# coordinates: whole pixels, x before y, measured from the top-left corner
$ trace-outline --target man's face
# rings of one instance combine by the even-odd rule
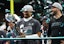
[[[58,8],[54,7],[51,7],[52,12],[53,16],[57,14],[57,12]]]
[[[23,12],[24,18],[29,18],[32,14],[32,12],[30,11],[25,11]]]

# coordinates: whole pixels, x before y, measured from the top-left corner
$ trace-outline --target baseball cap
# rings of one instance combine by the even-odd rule
[[[30,11],[34,12],[33,7],[30,5],[25,5],[22,9],[21,11]]]
[[[57,2],[56,2],[52,4],[52,6],[58,8],[60,10],[62,10],[63,9],[61,4]]]

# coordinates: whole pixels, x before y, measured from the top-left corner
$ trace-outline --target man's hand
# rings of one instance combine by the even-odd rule
[[[41,36],[41,32],[39,32],[37,33],[39,37]]]
[[[20,33],[20,37],[25,37],[26,35],[24,33]]]
[[[6,41],[6,43],[4,44],[10,44],[10,41]]]
[[[64,39],[63,41],[62,39],[60,44],[64,44]]]

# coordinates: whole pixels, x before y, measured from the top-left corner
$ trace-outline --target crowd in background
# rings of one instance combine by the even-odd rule
[[[40,2],[39,1],[37,2],[37,1],[32,0],[27,6],[26,5],[22,8],[21,12],[22,12],[21,16],[19,16],[17,14],[12,15],[9,12],[5,14],[5,17],[2,19],[4,21],[0,22],[0,36],[1,38],[19,38],[19,37],[25,37],[25,34],[29,35],[36,34],[37,33],[39,35],[39,37],[41,36],[42,33],[42,36],[44,36],[44,37],[50,37],[51,36],[51,37],[58,37],[58,36],[63,36],[64,34],[63,34],[63,30],[62,29],[64,29],[63,27],[64,27],[64,21],[63,21],[63,18],[64,18],[63,16],[63,9],[62,9],[62,5],[61,5],[63,3],[63,1],[62,2],[59,2],[59,4],[56,1],[55,4],[53,2],[47,2],[47,4],[45,3],[46,5],[42,4],[42,2]],[[34,41],[29,40],[27,41],[27,40],[24,41],[24,40],[22,41],[21,40],[0,40],[1,42],[0,42],[1,44],[21,44],[22,43],[22,44],[26,44],[27,43],[27,44],[42,44],[42,40],[34,40]],[[51,44],[64,44],[64,41],[63,40],[61,40],[61,43],[60,40],[56,40],[56,41],[55,40],[52,40],[52,43]],[[27,27],[31,29],[33,28],[33,33],[32,30],[29,30],[28,33],[24,30],[27,29]],[[47,44],[47,40],[44,40],[44,44]],[[40,7],[40,8],[36,8],[36,6],[33,6],[37,4],[37,7]],[[33,23],[36,25],[32,26],[32,28],[30,27],[31,25],[33,25]],[[24,27],[24,25],[27,26],[27,27],[25,27],[25,29],[21,27]],[[58,16],[55,16],[55,14],[58,14]],[[59,25],[60,26],[60,28],[56,26]],[[30,26],[27,26],[27,24],[29,24]],[[25,33],[20,33],[20,32],[25,32]],[[20,17],[23,15],[23,18]],[[47,6],[47,4],[50,4]],[[32,23],[32,24],[29,24],[29,23]],[[19,30],[19,27],[21,30]],[[26,14],[25,16],[24,14]],[[33,17],[34,19],[32,19]],[[36,21],[35,19],[37,19]],[[22,29],[24,29],[23,31]],[[29,11],[29,12],[26,11]],[[54,15],[54,18],[53,18]],[[24,20],[25,20],[25,23]],[[37,3],[35,4],[35,3]],[[33,10],[33,9],[35,9]],[[52,14],[54,14],[52,15]],[[29,18],[27,19],[27,18]],[[57,19],[57,18],[59,18]],[[28,23],[28,22],[30,22]],[[61,23],[61,22],[63,22]],[[25,24],[23,25],[23,24]],[[60,25],[60,24],[62,24]],[[57,29],[57,28],[59,28]],[[54,30],[54,29],[56,29]],[[59,31],[58,30],[59,29]],[[28,41],[30,41],[28,42]],[[26,42],[24,43],[24,42]],[[57,4],[57,5],[56,4]],[[25,6],[26,6],[26,7]],[[29,6],[29,7],[28,6]],[[45,6],[45,7],[44,6]],[[31,7],[31,8],[30,8]],[[44,7],[44,8],[43,7]],[[28,13],[28,14],[27,13]],[[31,14],[31,15],[30,14]],[[26,19],[25,18],[26,18]],[[52,20],[51,19],[52,19]],[[32,22],[33,22],[33,23]],[[21,24],[22,24],[22,25]],[[51,28],[51,29],[50,29]],[[60,29],[61,29],[61,30]],[[31,33],[32,32],[32,33]],[[57,33],[56,33],[57,32]],[[30,43],[29,42],[30,42]],[[34,43],[35,42],[35,43]]]

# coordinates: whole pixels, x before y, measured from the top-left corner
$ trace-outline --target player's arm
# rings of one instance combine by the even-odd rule
[[[36,23],[36,32],[40,38],[41,34],[41,30],[40,32],[41,26],[41,25],[38,20]]]

